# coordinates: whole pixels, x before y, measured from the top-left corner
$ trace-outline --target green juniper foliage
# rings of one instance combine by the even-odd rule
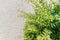
[[[27,19],[25,24],[24,31],[24,40],[60,40],[60,0],[59,3],[55,2],[55,0],[49,0],[51,1],[47,0],[49,1],[45,0],[28,0],[32,5],[33,8],[35,12],[34,14],[27,14],[25,11],[25,16],[23,16]],[[50,1],[49,2],[49,3],[46,2]]]

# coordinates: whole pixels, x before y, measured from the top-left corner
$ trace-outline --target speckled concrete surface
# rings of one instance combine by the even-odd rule
[[[23,40],[23,29],[25,20],[18,17],[20,15],[17,11],[17,9],[22,9],[26,11],[30,10],[29,11],[29,12],[33,12],[31,9],[31,8],[28,3],[27,3],[23,0],[0,0],[0,40]]]
[[[0,40],[23,40],[22,36],[23,32],[23,28],[24,20],[19,18],[18,16],[17,9],[17,4],[18,0],[0,0]],[[22,37],[19,37],[20,36]]]

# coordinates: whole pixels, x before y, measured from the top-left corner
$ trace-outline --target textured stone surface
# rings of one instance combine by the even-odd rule
[[[23,40],[23,31],[24,21],[25,23],[24,19],[19,18],[18,16],[20,15],[17,11],[17,9],[22,9],[26,11],[33,12],[31,8],[28,3],[25,2],[27,1],[21,0],[0,0],[0,40]]]
[[[23,32],[23,28],[24,20],[19,18],[18,16],[17,9],[18,5],[17,7],[18,3],[17,5],[18,0],[0,0],[0,40],[23,40],[22,36]]]

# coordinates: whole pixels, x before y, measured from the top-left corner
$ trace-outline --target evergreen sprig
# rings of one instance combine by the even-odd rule
[[[46,0],[28,0],[32,5],[33,8],[35,12],[35,14],[26,14],[25,18],[27,18],[24,28],[24,40],[60,40],[60,5],[55,2],[56,1],[51,0],[50,1],[49,5]],[[49,1],[49,0],[48,0],[48,1]]]

